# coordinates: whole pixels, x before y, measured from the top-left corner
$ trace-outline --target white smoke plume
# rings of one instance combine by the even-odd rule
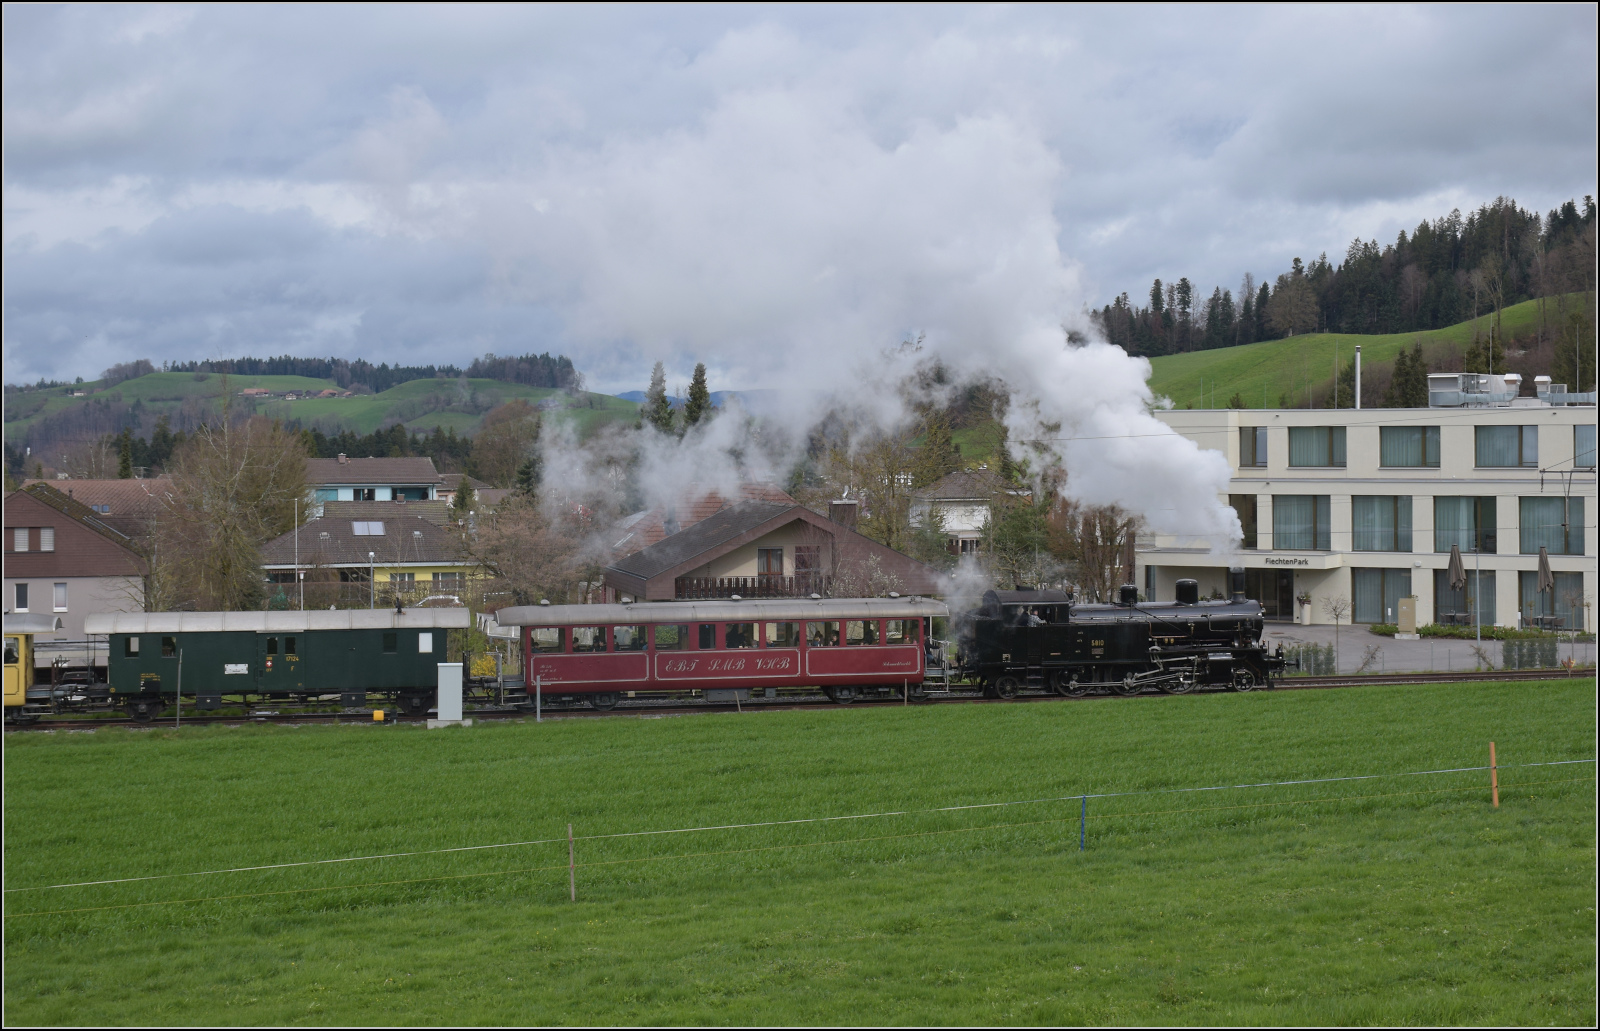
[[[1053,203],[1070,171],[1024,118],[998,110],[896,120],[835,83],[828,69],[782,69],[757,87],[726,91],[701,120],[666,131],[551,151],[537,175],[475,186],[438,200],[427,219],[488,243],[503,291],[559,310],[593,381],[640,383],[658,358],[678,380],[696,360],[707,363],[713,386],[766,389],[762,414],[779,439],[751,441],[743,420],[725,415],[680,443],[650,438],[639,470],[650,501],[665,501],[690,482],[722,487],[738,476],[726,452],[740,449],[749,474],[782,479],[810,428],[832,404],[889,428],[906,416],[896,386],[914,359],[936,358],[959,375],[1000,378],[1014,394],[1008,418],[1014,439],[1044,441],[1068,471],[1067,492],[1088,503],[1118,503],[1158,531],[1226,539],[1239,537],[1238,519],[1222,501],[1230,473],[1221,454],[1202,451],[1149,415],[1148,364],[1105,344],[1067,347],[1062,326],[1082,309],[1076,266],[1058,247],[1060,228]],[[546,479],[573,486],[595,475],[593,457],[564,455],[552,436]],[[921,355],[896,354],[898,342],[922,335]],[[402,217],[416,220],[425,208],[412,197]],[[727,44],[748,60],[752,40]]]

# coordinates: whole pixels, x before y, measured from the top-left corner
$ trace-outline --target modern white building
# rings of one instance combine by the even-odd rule
[[[1314,410],[1192,410],[1157,412],[1159,418],[1203,447],[1223,451],[1234,469],[1226,501],[1238,512],[1245,535],[1241,552],[1213,553],[1210,540],[1165,536],[1142,537],[1136,556],[1136,575],[1146,598],[1171,599],[1177,578],[1196,578],[1203,594],[1226,591],[1229,566],[1245,568],[1248,595],[1262,603],[1269,619],[1331,624],[1330,604],[1343,600],[1349,608],[1339,622],[1395,622],[1400,597],[1415,596],[1418,623],[1472,623],[1474,610],[1483,624],[1595,628],[1596,565],[1596,408],[1549,403],[1544,397],[1516,397],[1518,383],[1500,383],[1495,401],[1484,404],[1462,399],[1487,390],[1448,391],[1430,382],[1433,399],[1453,405],[1418,409]],[[1446,569],[1452,544],[1459,548],[1467,574],[1466,589],[1452,589]],[[1540,546],[1546,548],[1555,590],[1537,590]]]

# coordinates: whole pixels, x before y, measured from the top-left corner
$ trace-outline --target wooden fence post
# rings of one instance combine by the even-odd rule
[[[1491,787],[1493,807],[1498,808],[1499,802],[1497,772],[1497,765],[1495,744],[1492,740],[1489,744],[1490,756]]]
[[[569,844],[569,896],[571,901],[575,902],[575,851],[573,833],[573,827],[570,822],[568,826]]]

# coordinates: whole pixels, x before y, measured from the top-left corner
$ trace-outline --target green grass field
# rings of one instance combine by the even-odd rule
[[[1250,408],[1278,408],[1281,394],[1288,394],[1292,404],[1304,404],[1307,385],[1325,391],[1333,378],[1336,358],[1341,367],[1352,359],[1356,343],[1362,345],[1364,368],[1376,363],[1391,364],[1398,353],[1420,339],[1425,345],[1451,344],[1464,351],[1470,346],[1475,332],[1486,333],[1490,316],[1438,330],[1388,335],[1308,334],[1287,339],[1153,358],[1151,388],[1156,394],[1169,397],[1178,405],[1199,408],[1224,407],[1237,390]],[[1528,301],[1506,308],[1501,321],[1508,340],[1533,333],[1539,321],[1538,302]],[[1557,298],[1546,301],[1554,321]]]
[[[415,727],[262,727],[8,735],[5,748],[6,1020],[8,1024],[740,1024],[1165,1023],[1592,1024],[1595,1017],[1594,764],[1517,768],[1510,763],[1594,758],[1595,698],[1592,680],[1053,702],[502,723],[432,732]],[[1092,799],[1084,852],[1078,851],[1079,800],[673,835],[597,838],[612,833],[906,810],[1073,795],[1483,766],[1491,738],[1500,746],[1502,807],[1491,809],[1483,771],[1298,786]],[[43,891],[17,887],[537,839],[561,840],[518,847]],[[578,902],[568,902],[566,825],[576,826]]]

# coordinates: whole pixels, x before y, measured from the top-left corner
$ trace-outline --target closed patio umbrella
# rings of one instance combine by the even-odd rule
[[[1458,545],[1452,543],[1447,571],[1450,586],[1454,589],[1459,590],[1465,588],[1467,581],[1463,562]]]
[[[1553,592],[1554,584],[1552,571],[1549,562],[1546,546],[1541,546],[1539,550],[1539,557],[1537,569],[1537,591],[1542,592]]]

